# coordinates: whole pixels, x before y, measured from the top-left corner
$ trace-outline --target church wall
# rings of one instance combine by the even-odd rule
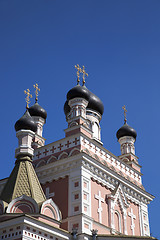
[[[137,235],[137,236],[141,235],[140,229],[139,214],[139,207],[138,205],[133,203],[129,201],[128,201],[130,205],[130,206],[127,210],[127,229],[128,235]],[[131,228],[132,224],[131,217],[129,216],[131,212],[132,211],[133,211],[133,215],[134,214],[136,219],[133,220],[135,226],[133,231]]]
[[[92,215],[91,216],[95,221],[100,222],[104,225],[107,226],[108,226],[108,205],[106,197],[107,194],[110,194],[110,190],[107,189],[100,184],[92,180],[91,181],[91,203],[92,209],[91,211]],[[103,198],[103,203],[101,200],[101,204],[102,210],[98,210],[99,208],[99,200],[96,199],[99,194],[100,193],[102,200]],[[99,215],[98,211],[102,211],[101,212]]]
[[[49,188],[49,193],[53,195],[55,195],[51,197],[55,203],[59,208],[62,214],[62,219],[65,219],[68,215],[68,176],[64,177],[66,178],[61,178],[57,180],[53,180],[53,181],[49,183],[50,182],[48,182],[41,186],[46,194],[46,188]]]
[[[59,223],[53,222],[43,218],[39,217],[38,216],[38,220],[39,220],[45,223],[53,226],[59,228]]]
[[[68,230],[68,222],[64,222],[66,223],[61,223],[60,227],[65,230]]]
[[[93,229],[97,229],[98,230],[98,234],[110,234],[110,229],[107,229],[106,226],[100,225],[99,224],[94,222],[92,226],[93,226]]]
[[[79,128],[66,132],[66,137],[68,137],[76,134],[81,132],[82,133],[88,137],[91,138],[91,134],[89,132],[82,128]]]

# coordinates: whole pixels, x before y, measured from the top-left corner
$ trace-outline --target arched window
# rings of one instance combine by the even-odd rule
[[[119,212],[117,211],[115,211],[114,218],[115,227],[116,231],[121,232],[121,217]]]
[[[93,126],[93,130],[92,128],[93,132],[93,136],[98,139],[99,139],[99,127],[97,123],[95,122]]]

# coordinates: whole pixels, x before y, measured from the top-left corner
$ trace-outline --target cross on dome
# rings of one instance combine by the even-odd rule
[[[32,86],[36,89],[35,92],[36,97],[35,99],[36,103],[38,100],[38,95],[39,95],[38,91],[40,91],[40,88],[38,88],[38,84],[37,83],[34,85]]]
[[[32,94],[30,94],[30,90],[28,89],[26,90],[24,90],[24,92],[27,96],[25,99],[27,104],[26,106],[27,110],[29,108],[30,98],[32,98]]]
[[[88,73],[86,73],[84,65],[82,69],[79,65],[78,63],[76,66],[75,64],[75,68],[77,69],[77,85],[79,85],[80,79],[80,73],[82,73],[82,77],[83,81],[82,82],[84,87],[85,83],[85,76],[88,76]]]
[[[125,104],[122,108],[124,111],[124,123],[128,122],[127,121],[126,116],[127,111],[126,108]]]
[[[79,76],[80,78],[80,73],[82,70],[79,65],[78,63],[77,65],[75,65],[76,70],[77,68],[77,85],[78,85],[80,81]]]
[[[88,76],[88,73],[85,72],[85,67],[83,65],[83,69],[81,71],[83,74],[83,87],[85,84],[85,75]]]

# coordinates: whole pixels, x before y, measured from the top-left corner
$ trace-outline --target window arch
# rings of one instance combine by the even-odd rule
[[[98,139],[99,139],[99,126],[97,122],[94,122],[92,129],[94,137]]]
[[[122,232],[121,223],[121,217],[120,213],[116,210],[114,215],[114,219],[115,227],[116,231],[121,232]]]

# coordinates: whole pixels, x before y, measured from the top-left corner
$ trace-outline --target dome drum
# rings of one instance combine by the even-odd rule
[[[69,117],[70,114],[70,118],[72,118],[80,116],[84,118],[86,118],[86,108],[88,104],[88,101],[86,99],[78,97],[75,98],[70,100],[69,99],[68,105],[69,105],[71,110],[70,111],[67,116]]]
[[[17,139],[18,137],[19,146],[20,147],[16,148],[15,153],[15,157],[22,155],[27,155],[32,157],[34,152],[34,150],[31,146],[33,139],[35,135],[36,134],[32,131],[30,130],[26,130],[22,129],[16,132]]]
[[[88,118],[89,117],[91,116],[95,118],[100,122],[102,117],[102,115],[96,111],[95,111],[92,109],[87,108],[86,110],[86,114]]]

